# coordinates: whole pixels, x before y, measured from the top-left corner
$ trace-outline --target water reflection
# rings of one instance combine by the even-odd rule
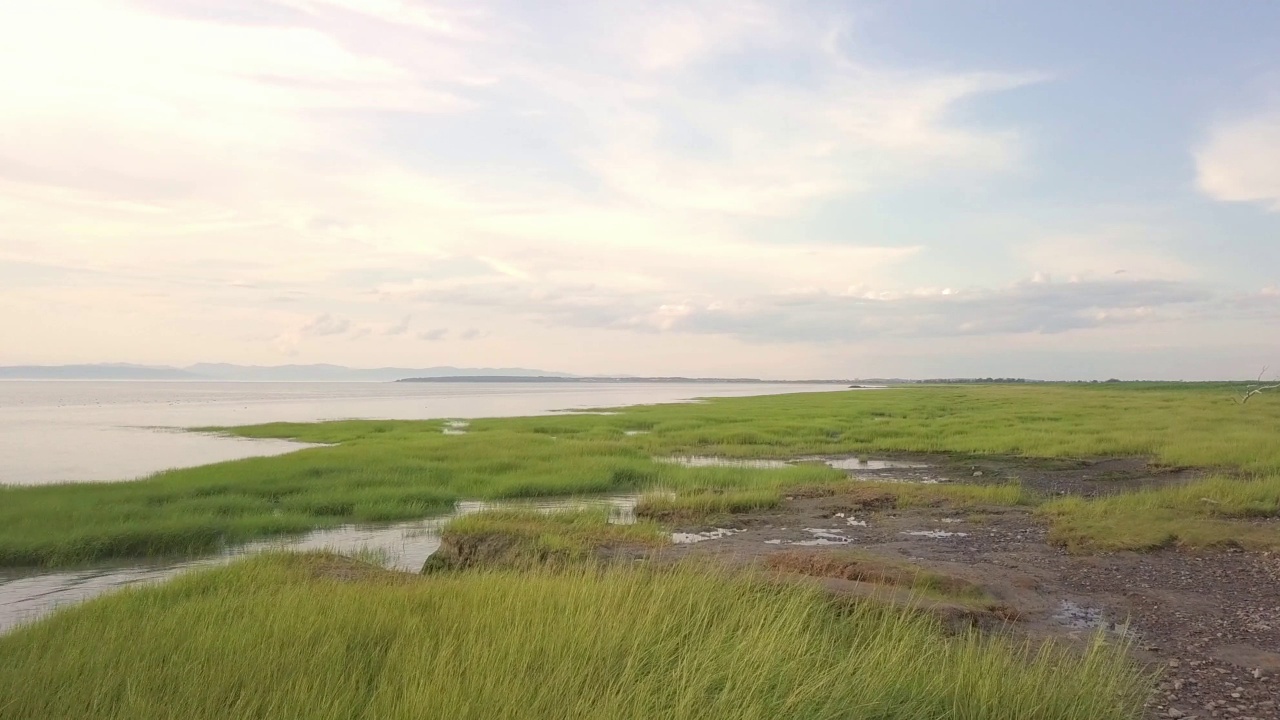
[[[825,460],[826,464],[834,468],[848,470],[875,470],[898,469],[912,469],[927,468],[927,464],[914,462],[890,460],[867,459],[853,457]]]
[[[706,456],[678,456],[667,458],[658,458],[660,462],[694,468],[699,467],[724,467],[743,468],[776,469],[791,467],[790,462],[779,460],[757,459],[741,459]]]
[[[458,503],[453,513],[409,522],[375,526],[346,526],[316,531],[300,537],[274,539],[238,546],[218,556],[176,563],[150,563],[69,571],[26,573],[0,572],[0,633],[19,624],[37,619],[60,607],[80,602],[119,588],[164,580],[189,570],[217,565],[244,555],[270,550],[312,551],[325,550],[347,554],[369,549],[385,559],[390,568],[416,573],[440,545],[439,530],[450,518],[489,509],[515,508],[549,512],[583,508],[610,508],[613,522],[633,523],[637,495],[606,496],[484,502],[472,501]]]

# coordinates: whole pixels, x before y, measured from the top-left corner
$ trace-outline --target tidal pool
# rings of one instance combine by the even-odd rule
[[[708,456],[676,456],[667,458],[658,458],[660,462],[679,465],[686,467],[730,467],[768,469],[779,469],[793,466],[789,461],[763,459],[747,459],[727,458]]]
[[[828,465],[834,468],[848,470],[877,470],[900,469],[917,469],[930,467],[925,463],[891,460],[883,460],[852,457],[850,458],[828,459],[823,461]]]
[[[236,546],[219,555],[178,562],[161,563],[152,562],[64,571],[0,571],[0,632],[39,618],[62,606],[73,604],[127,586],[164,580],[190,570],[217,565],[248,554],[274,550],[301,551],[329,551],[345,554],[367,552],[384,559],[389,568],[417,573],[425,561],[440,545],[439,529],[451,518],[489,509],[515,508],[549,512],[583,508],[610,507],[613,522],[630,523],[635,521],[634,510],[638,495],[613,495],[592,497],[549,498],[531,501],[459,502],[452,513],[406,522],[384,525],[351,525],[316,531],[304,535],[273,539]]]

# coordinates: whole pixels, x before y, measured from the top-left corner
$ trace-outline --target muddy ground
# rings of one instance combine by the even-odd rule
[[[1160,689],[1148,708],[1151,718],[1280,718],[1280,554],[1166,549],[1149,553],[1074,555],[1046,542],[1046,526],[1029,508],[895,508],[889,499],[855,491],[822,497],[791,496],[780,509],[732,517],[715,525],[739,531],[727,536],[675,546],[672,559],[701,557],[736,566],[762,566],[774,553],[835,553],[851,550],[897,562],[903,561],[980,585],[993,600],[982,607],[938,601],[928,607],[953,625],[975,624],[985,629],[1086,642],[1100,631],[1115,641],[1128,640],[1136,656],[1161,671]],[[850,471],[856,478],[918,482],[1002,482],[1014,477],[1046,494],[1094,495],[1191,480],[1198,474],[1187,469],[1150,467],[1144,460],[1040,461],[896,456],[920,467]],[[815,579],[836,594],[886,596],[885,587],[844,579]],[[716,529],[705,525],[675,526],[678,531],[692,534]]]

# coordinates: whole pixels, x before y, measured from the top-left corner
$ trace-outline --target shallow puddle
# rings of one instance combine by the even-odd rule
[[[150,563],[70,571],[26,573],[7,571],[0,573],[0,632],[40,617],[59,607],[76,603],[126,586],[164,580],[193,569],[215,566],[245,555],[269,550],[308,551],[326,550],[343,554],[366,552],[385,559],[388,568],[417,573],[425,561],[440,545],[439,530],[450,518],[489,509],[516,508],[548,512],[582,508],[609,507],[615,523],[629,524],[635,521],[634,510],[638,495],[611,496],[552,498],[529,501],[458,502],[453,513],[413,521],[386,525],[361,526],[353,525],[316,531],[302,536],[265,540],[235,547],[219,555],[177,563]]]
[[[928,464],[904,461],[855,458],[825,459],[825,463],[833,468],[856,471],[899,469],[914,469],[927,468]]]
[[[456,420],[452,420],[445,423],[442,432],[445,435],[463,435],[467,434],[470,423],[466,421]]]
[[[843,535],[843,531],[838,529],[806,528],[804,530],[814,536],[811,540],[787,541],[780,539],[774,539],[763,541],[767,544],[776,545],[805,546],[821,546],[850,544],[851,540]]]
[[[843,531],[838,529],[808,528],[804,530],[815,537],[810,540],[797,541],[790,544],[801,546],[840,545],[849,543],[851,540],[843,535]]]
[[[713,530],[695,533],[672,533],[671,537],[674,544],[692,544],[709,540],[714,540],[724,538],[744,531],[740,529],[722,528],[717,528]]]
[[[1128,622],[1115,622],[1108,619],[1102,610],[1095,608],[1083,606],[1071,601],[1063,600],[1059,606],[1058,612],[1054,614],[1053,619],[1060,624],[1070,628],[1081,630],[1098,630],[1119,635],[1123,637],[1131,637],[1134,633]]]
[[[857,481],[884,483],[925,484],[938,484],[946,481],[942,479],[929,477],[890,477],[874,475],[865,475],[851,474],[850,479]]]
[[[949,531],[943,530],[926,530],[924,531],[906,531],[899,533],[905,535],[922,537],[926,537],[934,539],[939,539],[955,537],[967,537],[970,533]]]
[[[659,462],[680,465],[686,467],[731,467],[769,469],[778,469],[792,467],[791,463],[779,460],[759,459],[740,459],[709,456],[677,456],[666,458],[658,458]]]
[[[841,512],[835,514],[834,517],[846,520],[846,525],[858,527],[868,527],[867,521],[858,519],[852,516],[846,517],[845,513]]]

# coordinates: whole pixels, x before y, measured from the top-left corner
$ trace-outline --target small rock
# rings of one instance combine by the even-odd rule
[[[1175,708],[1169,707],[1165,713],[1166,716],[1170,718],[1180,718],[1184,717],[1185,713]]]
[[[980,471],[974,471],[972,475],[974,477],[981,477],[985,474],[983,472],[979,470]]]

